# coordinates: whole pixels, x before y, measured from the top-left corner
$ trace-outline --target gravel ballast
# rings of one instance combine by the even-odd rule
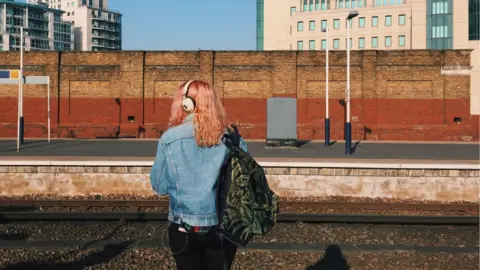
[[[306,269],[310,270],[319,269],[334,269],[338,270],[349,269],[397,269],[401,270],[412,269],[459,269],[466,270],[478,268],[479,253],[464,253],[460,254],[438,253],[398,252],[343,252],[335,248],[329,248],[327,254],[323,252],[273,252],[265,251],[261,252],[249,251],[245,253],[238,252],[232,269],[262,269],[289,270]],[[112,247],[102,250],[68,251],[70,250],[54,251],[12,250],[0,250],[0,264],[5,270],[36,269],[110,269],[175,269],[175,264],[173,258],[167,250],[157,249],[138,249],[122,251],[121,247]]]
[[[304,244],[325,243],[362,244],[415,245],[462,247],[468,246],[472,247],[479,246],[479,228],[475,226],[462,227],[458,226],[425,226],[411,225],[407,226],[397,225],[371,225],[357,224],[353,225],[331,224],[285,223],[277,223],[273,230],[266,236],[254,238],[253,243],[291,243]],[[0,229],[4,238],[20,240],[26,239],[31,240],[77,240],[104,239],[107,235],[110,240],[163,240],[167,242],[166,229],[166,223],[162,222],[85,222],[63,221],[61,222],[18,222],[6,224],[0,224]]]

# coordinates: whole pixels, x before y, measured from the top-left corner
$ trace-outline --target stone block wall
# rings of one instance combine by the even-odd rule
[[[438,170],[424,169],[363,169],[341,168],[278,168],[266,167],[265,171],[271,189],[283,198],[300,197],[321,197],[336,196],[378,198],[389,198],[405,200],[431,200],[448,202],[456,201],[479,202],[480,175],[478,170],[464,170],[444,169]],[[155,195],[150,186],[149,174],[152,167],[121,167],[115,166],[103,167],[57,166],[0,166],[0,196],[51,195],[62,196],[113,195],[127,195],[146,196]]]

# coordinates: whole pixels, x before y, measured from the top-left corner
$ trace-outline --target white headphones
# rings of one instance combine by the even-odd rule
[[[193,81],[194,80],[189,80],[185,85],[183,89],[183,93],[182,94],[183,98],[182,102],[183,110],[188,113],[190,113],[194,110],[196,105],[194,99],[188,96],[188,90],[189,86]]]

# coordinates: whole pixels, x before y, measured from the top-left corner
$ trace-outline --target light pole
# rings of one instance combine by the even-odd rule
[[[353,18],[359,15],[359,12],[355,10],[351,10],[353,11],[350,11],[347,17],[347,76],[346,99],[346,118],[345,129],[346,137],[345,135],[346,143],[346,154],[351,154],[351,133],[350,110],[350,43],[350,23]]]
[[[328,24],[326,27],[322,29],[322,32],[326,33],[326,85],[325,98],[326,102],[325,131],[325,146],[329,146],[330,144],[330,129],[329,108],[329,51],[328,46],[329,42],[328,33]]]

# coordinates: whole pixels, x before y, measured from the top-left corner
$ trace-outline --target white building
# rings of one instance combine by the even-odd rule
[[[63,18],[64,20],[72,22],[74,26],[75,43],[74,48],[79,51],[97,51],[122,50],[122,13],[108,9],[108,0],[26,0],[29,2],[43,2],[53,9],[60,9],[64,11]]]
[[[46,5],[41,3],[31,4],[27,4],[10,0],[0,0],[0,51],[16,51],[20,50],[20,28],[24,27],[24,50],[29,51],[49,50],[70,51],[74,49],[74,37],[72,23],[60,20],[64,11],[51,9]]]

